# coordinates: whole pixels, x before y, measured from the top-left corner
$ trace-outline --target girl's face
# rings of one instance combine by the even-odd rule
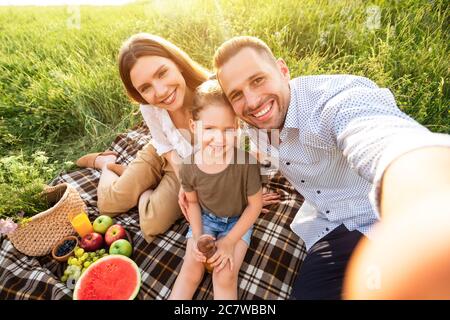
[[[212,157],[217,158],[221,158],[236,145],[236,134],[238,127],[237,118],[233,110],[230,106],[222,105],[218,105],[217,103],[206,107],[198,113],[199,119],[195,122],[191,120],[191,129],[196,135],[196,137],[201,144],[202,150]]]
[[[145,56],[138,59],[130,72],[131,82],[136,89],[147,102],[152,105],[170,111],[175,111],[179,109],[184,105],[184,101],[186,90],[186,82],[178,66],[170,59],[158,56]]]

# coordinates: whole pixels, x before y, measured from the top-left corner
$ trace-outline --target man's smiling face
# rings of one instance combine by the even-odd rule
[[[280,59],[273,61],[266,55],[252,48],[248,47],[242,49],[233,56],[218,69],[217,76],[220,83],[235,112],[241,119],[258,128],[265,129],[280,129],[284,122],[290,100],[289,79],[289,71],[284,61]]]

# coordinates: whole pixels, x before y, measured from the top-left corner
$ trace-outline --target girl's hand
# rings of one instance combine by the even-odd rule
[[[268,190],[265,186],[263,189],[262,201],[263,201],[263,209],[260,211],[263,213],[268,213],[269,211],[268,209],[264,208],[265,207],[270,205],[279,203],[280,201],[280,196],[278,193],[274,192],[268,192]]]
[[[194,237],[193,238],[192,252],[195,259],[199,262],[206,262],[206,258],[203,253],[198,250],[198,248],[197,243],[198,239]]]
[[[188,207],[188,203],[186,195],[184,190],[181,186],[180,188],[178,198],[178,202],[182,212],[188,222],[189,222],[188,213],[187,214]]]
[[[214,268],[214,272],[218,272],[224,268],[227,264],[228,261],[230,265],[230,271],[232,271],[234,266],[234,258],[233,260],[235,243],[230,242],[226,237],[219,239],[216,243],[217,250],[215,254],[207,261]]]

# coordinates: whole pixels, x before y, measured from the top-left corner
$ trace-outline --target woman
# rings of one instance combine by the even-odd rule
[[[117,154],[111,151],[89,154],[79,159],[76,164],[82,167],[90,167],[102,170],[98,190],[98,206],[100,213],[115,216],[138,205],[140,224],[143,235],[147,242],[151,242],[157,235],[166,231],[182,214],[178,202],[178,196],[180,185],[178,178],[178,164],[182,158],[191,155],[193,141],[188,128],[194,89],[209,77],[208,71],[196,63],[182,50],[163,38],[149,34],[142,33],[131,36],[123,45],[119,54],[119,68],[121,79],[130,98],[140,104],[140,110],[152,136],[152,141],[139,151],[135,160],[126,167],[116,164]]]

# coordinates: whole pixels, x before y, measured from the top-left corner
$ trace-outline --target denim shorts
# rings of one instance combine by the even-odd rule
[[[213,236],[217,240],[227,235],[237,222],[241,216],[227,217],[219,217],[203,209],[202,210],[202,218],[203,234],[208,234]],[[253,229],[252,225],[247,232],[243,235],[241,239],[245,241],[248,246],[250,245],[251,237]],[[190,225],[186,238],[192,238],[192,229]]]

